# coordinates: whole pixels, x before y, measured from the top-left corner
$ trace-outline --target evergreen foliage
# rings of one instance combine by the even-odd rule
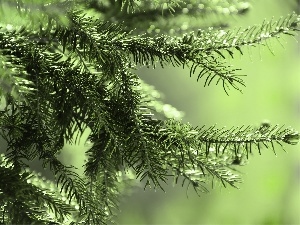
[[[0,176],[0,192],[1,224],[105,224],[112,221],[117,208],[121,182],[126,182],[128,174],[133,172],[137,179],[145,182],[145,187],[162,188],[162,183],[172,176],[177,184],[180,178],[197,192],[207,192],[207,184],[211,177],[225,186],[236,186],[240,179],[235,166],[244,164],[253,151],[261,152],[263,148],[275,149],[276,145],[290,144],[295,146],[299,139],[299,133],[288,127],[264,124],[259,127],[248,126],[234,127],[230,129],[204,126],[194,127],[178,119],[179,112],[171,107],[171,114],[163,114],[160,109],[164,105],[152,92],[152,88],[138,77],[136,70],[139,66],[153,67],[170,65],[190,68],[190,76],[194,76],[206,86],[213,84],[221,85],[227,95],[231,88],[241,91],[245,84],[239,70],[226,63],[226,58],[245,53],[245,47],[265,46],[271,50],[270,43],[274,40],[280,41],[282,35],[294,36],[300,27],[300,17],[294,13],[278,20],[263,21],[262,25],[251,26],[245,29],[227,29],[231,16],[243,16],[251,7],[246,1],[232,0],[221,1],[195,0],[182,1],[172,0],[141,1],[131,0],[1,0],[0,5],[0,85],[2,100],[0,119],[0,134],[7,144],[6,152],[1,155]],[[65,165],[57,158],[66,143],[77,143],[86,129],[90,130],[89,141],[93,144],[85,153],[87,157],[84,174],[79,175],[72,165]],[[28,162],[38,158],[45,168],[49,168],[55,176],[55,182],[44,180],[41,175],[32,171]]]

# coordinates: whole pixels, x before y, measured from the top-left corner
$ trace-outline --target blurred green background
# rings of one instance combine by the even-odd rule
[[[186,196],[186,187],[173,186],[171,179],[169,185],[164,186],[166,193],[159,190],[155,191],[147,189],[144,192],[143,187],[137,188],[128,196],[122,198],[120,207],[121,211],[117,219],[118,224],[300,224],[300,166],[299,145],[295,146],[285,146],[286,153],[278,147],[276,157],[270,149],[264,149],[261,156],[257,153],[250,159],[250,163],[241,169],[243,180],[239,190],[229,187],[225,188],[218,186],[211,190],[209,194],[202,194],[199,198],[191,188]],[[284,37],[280,40],[284,45],[284,49],[276,40],[272,40],[272,48],[275,56],[265,47],[246,49],[243,57],[238,55],[234,60],[228,58],[229,62],[237,68],[242,68],[242,73],[248,76],[244,78],[246,85],[242,94],[232,89],[227,97],[221,85],[203,88],[204,80],[197,83],[195,77],[190,78],[188,69],[175,68],[153,69],[141,69],[138,74],[147,82],[153,85],[164,94],[164,101],[185,112],[184,121],[189,122],[194,126],[209,125],[217,124],[218,127],[240,125],[257,125],[266,120],[273,124],[284,124],[300,130],[300,46],[292,37]],[[252,8],[246,16],[232,18],[232,25],[246,27],[250,25],[262,23],[263,19],[279,18],[297,10],[297,1],[291,0],[259,0],[251,2]]]

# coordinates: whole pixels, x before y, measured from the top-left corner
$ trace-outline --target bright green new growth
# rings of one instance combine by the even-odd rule
[[[229,129],[212,127],[193,127],[178,120],[180,113],[172,107],[173,115],[162,115],[166,119],[155,119],[153,113],[162,114],[163,103],[152,93],[153,88],[140,79],[135,71],[138,66],[152,67],[170,65],[190,68],[190,76],[196,76],[198,82],[204,82],[204,86],[214,84],[221,85],[227,95],[231,86],[240,91],[245,84],[239,69],[235,69],[224,60],[229,57],[235,57],[236,53],[244,54],[244,46],[268,45],[274,39],[279,40],[282,35],[293,35],[299,30],[300,16],[292,14],[277,21],[264,21],[262,25],[241,29],[227,29],[228,24],[219,22],[212,14],[220,15],[223,21],[229,20],[232,13],[239,16],[249,11],[249,4],[244,1],[198,1],[194,0],[184,1],[169,0],[165,1],[109,0],[105,1],[89,0],[46,1],[42,0],[2,0],[0,4],[0,89],[4,105],[1,109],[0,120],[0,134],[7,144],[6,152],[1,155],[0,176],[0,206],[1,210],[0,223],[5,224],[105,224],[111,221],[117,207],[121,183],[126,182],[127,174],[133,172],[138,180],[146,181],[146,186],[162,188],[161,183],[166,182],[169,177],[173,177],[175,182],[180,178],[197,192],[207,192],[206,184],[212,177],[225,185],[236,186],[240,179],[234,166],[243,164],[253,150],[261,153],[262,148],[270,148],[275,152],[275,145],[298,144],[299,133],[290,128],[265,124],[260,127],[244,126]],[[72,166],[64,165],[57,157],[66,142],[75,144],[86,129],[90,129],[89,141],[93,144],[86,152],[85,175],[78,175]],[[37,158],[55,174],[57,186],[31,171],[27,163]],[[10,21],[10,15],[15,15],[15,21]]]

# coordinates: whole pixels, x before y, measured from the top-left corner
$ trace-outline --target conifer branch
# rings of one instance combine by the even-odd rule
[[[173,120],[167,120],[161,127],[159,131],[160,137],[159,137],[166,149],[172,146],[190,149],[188,148],[203,150],[207,156],[213,151],[217,156],[220,154],[229,153],[226,151],[231,151],[236,156],[246,154],[252,153],[252,147],[256,146],[260,154],[262,145],[267,148],[271,147],[275,154],[274,144],[276,143],[282,146],[281,143],[296,144],[300,137],[299,133],[289,128],[284,128],[277,125],[273,126],[255,128],[255,127],[248,126],[234,127],[228,130],[224,128],[218,129],[213,126],[206,129],[203,125],[201,128],[193,128],[189,125],[183,124],[181,122]]]
[[[37,185],[31,182],[34,180],[39,178],[28,172],[18,173],[9,166],[10,163],[1,158],[0,174],[2,181],[0,187],[2,193],[1,195],[0,206],[2,213],[2,218],[5,218],[5,221],[10,221],[11,224],[21,224],[37,222],[43,224],[51,221],[55,223],[57,221],[64,221],[75,209],[71,206],[63,201],[59,195],[55,192],[44,185]],[[52,217],[48,213],[53,213]]]
[[[190,74],[195,73],[196,68],[200,67],[201,71],[198,75],[198,81],[203,75],[207,76],[205,86],[210,84],[217,77],[217,84],[221,81],[226,94],[228,94],[227,89],[231,86],[240,91],[238,84],[245,86],[239,75],[235,74],[236,69],[230,69],[230,66],[226,66],[220,59],[211,53],[216,53],[223,58],[225,57],[220,50],[226,50],[233,58],[233,51],[229,49],[235,48],[242,53],[241,47],[244,45],[253,45],[265,40],[266,46],[268,38],[277,37],[280,33],[293,35],[287,30],[297,31],[298,17],[294,14],[273,24],[263,25],[255,31],[256,26],[242,32],[238,32],[233,38],[232,33],[223,36],[220,33],[216,34],[209,33],[204,35],[200,30],[196,38],[194,34],[186,35],[181,39],[174,39],[167,36],[152,37],[144,37],[140,36],[134,37],[130,37],[128,32],[123,32],[120,37],[122,26],[110,25],[107,27],[102,22],[96,22],[90,27],[89,31],[80,31],[75,29],[63,31],[57,31],[54,36],[58,36],[62,44],[64,50],[67,43],[73,47],[72,51],[76,51],[77,43],[81,49],[83,56],[89,60],[96,58],[98,63],[106,68],[112,69],[112,71],[104,71],[114,75],[115,65],[132,58],[135,63],[148,66],[155,66],[158,61],[162,65],[171,63],[174,66],[184,66],[191,62],[193,63]],[[73,22],[79,28],[81,23],[86,24],[92,20],[82,16],[80,17],[73,15]],[[114,51],[107,51],[106,46],[114,47]],[[269,35],[262,39],[262,35],[266,36],[266,31]],[[113,66],[111,62],[117,63]],[[253,36],[254,30],[256,34]]]
[[[299,15],[293,14],[276,22],[265,22],[260,26],[252,26],[244,30],[217,31],[212,28],[180,36],[158,35],[133,35],[130,18],[145,18],[151,13],[155,22],[159,20],[159,11],[164,12],[166,21],[172,16],[202,16],[212,12],[218,14],[245,13],[249,6],[243,1],[197,1],[150,1],[120,0],[110,0],[99,6],[95,1],[54,1],[48,4],[25,1],[11,1],[3,0],[0,5],[19,11],[24,18],[28,16],[33,20],[28,25],[20,27],[0,23],[0,86],[5,105],[0,114],[0,134],[7,144],[5,156],[8,165],[0,165],[0,176],[3,181],[0,185],[0,207],[2,211],[0,223],[7,224],[21,223],[64,224],[106,224],[112,220],[118,205],[118,198],[120,194],[119,175],[129,170],[134,172],[137,179],[145,182],[145,187],[163,188],[169,177],[173,177],[176,184],[182,178],[182,185],[192,186],[199,193],[208,191],[206,184],[212,179],[234,187],[241,181],[234,166],[243,164],[255,149],[261,154],[265,147],[275,151],[275,145],[298,144],[300,133],[290,128],[266,125],[260,127],[242,126],[229,129],[203,126],[198,128],[174,119],[162,119],[152,113],[163,112],[164,105],[155,94],[150,95],[152,89],[134,73],[137,66],[156,67],[157,64],[190,67],[190,74],[204,79],[204,86],[221,83],[227,95],[230,87],[238,90],[245,85],[238,71],[225,62],[228,53],[233,58],[236,50],[242,54],[244,46],[269,45],[271,38],[279,39],[281,34],[294,36],[299,29]],[[84,174],[79,175],[73,166],[64,165],[57,157],[66,143],[77,143],[87,129],[91,132],[88,138],[92,145],[85,153],[87,157],[84,167]],[[43,180],[28,171],[28,161],[38,158],[54,175],[57,188],[49,189],[31,182],[32,175],[39,180]],[[97,17],[85,15],[85,10],[96,6],[101,15]],[[176,109],[172,108],[173,113],[165,114],[167,118],[180,114]],[[36,9],[38,17],[27,15]],[[54,212],[53,217],[47,215]],[[119,22],[124,19],[124,24]]]
[[[213,126],[204,130],[204,126],[200,128],[193,128],[189,125],[173,120],[167,120],[164,124],[160,124],[156,135],[160,141],[161,147],[165,152],[164,157],[170,169],[174,171],[174,177],[176,184],[180,175],[191,184],[195,189],[202,191],[206,191],[205,187],[201,184],[207,175],[214,177],[221,181],[224,186],[228,183],[236,188],[236,184],[241,182],[240,178],[235,174],[231,172],[230,166],[237,163],[237,160],[246,157],[248,160],[248,155],[253,152],[255,146],[260,154],[263,147],[270,148],[275,152],[274,144],[276,143],[282,146],[282,143],[296,144],[300,138],[298,133],[291,129],[276,126],[254,128],[249,126],[245,128],[243,126],[227,130],[225,129],[217,129]],[[170,176],[166,172],[164,176]]]
[[[279,35],[286,34],[291,36],[295,36],[297,34],[295,32],[300,30],[300,19],[299,15],[292,14],[288,16],[277,21],[264,21],[262,25],[258,26],[252,26],[242,30],[241,29],[235,30],[223,31],[225,30],[218,31],[214,31],[211,28],[208,32],[206,31],[199,30],[197,34],[192,33],[185,37],[185,43],[189,44],[194,43],[195,46],[197,46],[195,54],[202,52],[208,52],[206,53],[214,52],[221,56],[224,60],[225,58],[221,51],[225,51],[233,58],[234,54],[234,50],[238,50],[242,55],[243,53],[241,47],[246,46],[255,46],[259,44],[267,46],[271,52],[270,45],[270,39],[274,38],[279,41]]]
[[[240,127],[229,129],[217,129],[213,126],[206,129],[204,127],[198,128],[193,128],[189,125],[180,122],[175,120],[168,120],[164,123],[157,121],[152,121],[150,116],[146,117],[138,132],[144,132],[138,135],[131,133],[128,140],[130,144],[130,149],[135,148],[138,152],[124,155],[126,162],[131,162],[130,166],[136,171],[138,177],[142,179],[146,178],[146,185],[150,184],[151,180],[153,185],[164,189],[159,181],[165,182],[165,179],[171,175],[168,172],[170,168],[174,172],[175,180],[177,181],[179,176],[183,176],[184,180],[188,179],[195,189],[199,185],[200,190],[204,191],[203,187],[200,183],[208,176],[215,177],[222,182],[224,186],[228,183],[232,186],[236,187],[236,183],[240,183],[240,178],[231,171],[230,166],[238,163],[243,157],[248,159],[248,155],[253,152],[255,146],[260,154],[263,147],[270,148],[275,152],[274,144],[276,143],[282,146],[282,143],[296,144],[299,139],[299,133],[291,129],[275,126],[266,128]],[[138,144],[140,136],[147,135],[147,145],[144,141],[140,147]],[[150,150],[158,148],[164,151],[160,154]],[[162,157],[167,164],[158,164]],[[138,149],[143,149],[142,153]],[[154,178],[152,174],[157,174]],[[158,139],[159,143],[154,142]],[[134,144],[131,140],[135,140]]]

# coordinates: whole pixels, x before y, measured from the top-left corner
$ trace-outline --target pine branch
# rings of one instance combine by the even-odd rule
[[[189,1],[148,1],[138,2],[133,0],[87,1],[54,1],[48,4],[38,1],[11,1],[3,0],[0,6],[19,12],[21,17],[33,20],[23,27],[4,25],[0,32],[0,64],[1,80],[0,87],[5,99],[5,106],[0,115],[0,133],[7,145],[6,155],[7,167],[0,164],[0,177],[4,181],[0,187],[0,207],[3,213],[2,223],[38,223],[47,224],[52,223],[105,224],[112,221],[118,204],[120,175],[128,170],[133,171],[138,179],[145,182],[145,186],[163,188],[169,177],[173,177],[176,184],[181,179],[199,193],[208,191],[206,184],[212,179],[234,187],[241,181],[234,166],[244,164],[255,149],[261,154],[264,148],[272,149],[276,155],[275,144],[297,144],[300,138],[299,133],[290,128],[266,125],[260,127],[246,126],[234,127],[230,129],[211,127],[193,127],[178,120],[154,118],[153,113],[162,112],[165,106],[154,93],[149,96],[152,89],[134,73],[137,66],[155,67],[157,64],[190,67],[190,76],[197,74],[197,80],[205,77],[204,86],[221,83],[227,95],[230,87],[238,90],[245,85],[237,70],[226,64],[227,53],[233,58],[236,51],[242,53],[243,46],[270,45],[269,39],[274,38],[279,39],[281,34],[294,36],[299,29],[299,15],[293,14],[276,22],[265,22],[260,26],[253,26],[243,30],[216,31],[212,28],[175,37],[167,35],[154,36],[134,35],[130,26],[126,28],[130,18],[145,18],[150,12],[154,21],[159,21],[159,11],[164,12],[166,21],[172,16],[200,16],[213,12],[217,14],[243,14],[250,7],[242,1]],[[87,157],[84,174],[80,175],[74,171],[75,167],[65,165],[58,159],[58,155],[63,149],[65,143],[77,143],[86,130],[90,130],[89,141],[93,144],[85,153]],[[52,190],[32,183],[32,173],[28,171],[28,162],[36,158],[42,162],[45,169],[48,165],[54,175],[57,187]],[[95,7],[103,15],[98,17],[84,10]],[[166,118],[180,113],[172,107],[173,115],[165,113]],[[55,213],[53,217],[47,216],[49,212]],[[117,22],[124,19],[124,24]],[[61,199],[61,194],[68,204]],[[43,179],[36,176],[38,181]]]
[[[174,120],[167,120],[158,132],[160,133],[160,139],[167,150],[171,146],[182,148],[188,148],[190,147],[194,149],[205,150],[206,156],[213,152],[218,156],[220,154],[229,153],[226,151],[232,151],[235,156],[246,154],[252,153],[252,147],[256,146],[260,154],[262,145],[267,148],[271,147],[275,154],[274,144],[276,143],[282,146],[281,143],[296,144],[300,138],[299,133],[293,130],[294,129],[279,127],[278,125],[266,127],[261,127],[257,128],[249,126],[234,127],[228,130],[224,128],[218,129],[214,126],[204,129],[204,125],[200,128],[193,128],[188,125],[182,123]],[[186,146],[182,144],[187,143],[189,144]]]
[[[6,219],[2,223],[10,221],[13,224],[21,224],[37,222],[41,224],[47,224],[50,220],[54,223],[63,221],[74,211],[73,207],[65,203],[58,194],[44,185],[40,183],[33,183],[34,180],[41,180],[41,179],[29,172],[22,172],[20,175],[16,170],[12,170],[9,162],[2,157],[1,158],[0,175],[2,180],[0,188],[2,191],[0,203],[0,207],[2,210],[2,215],[1,217]],[[52,212],[53,216],[50,216]]]
[[[157,62],[163,66],[165,64],[171,64],[174,66],[184,66],[193,63],[190,71],[190,75],[195,72],[198,67],[202,68],[197,79],[206,76],[205,86],[210,84],[216,78],[216,85],[221,81],[226,94],[230,86],[241,91],[238,85],[246,86],[239,76],[242,75],[236,75],[236,69],[232,69],[224,64],[213,52],[224,58],[226,57],[219,50],[225,49],[233,58],[233,53],[230,49],[234,48],[238,50],[242,53],[241,47],[244,45],[252,45],[257,44],[263,41],[267,44],[268,38],[277,37],[280,33],[294,35],[287,30],[297,31],[298,17],[294,14],[284,19],[273,24],[270,22],[265,30],[265,24],[256,30],[254,37],[253,34],[257,27],[253,27],[245,31],[236,34],[233,40],[232,33],[222,36],[211,33],[205,34],[199,31],[196,39],[194,34],[186,35],[181,39],[179,38],[175,39],[167,36],[161,36],[152,38],[139,36],[135,37],[130,37],[128,33],[124,32],[120,35],[123,27],[115,25],[110,25],[107,27],[99,21],[94,23],[89,29],[89,31],[80,31],[76,29],[65,31],[61,30],[56,33],[61,41],[64,49],[67,43],[73,47],[72,51],[77,50],[77,43],[83,53],[82,55],[89,60],[96,58],[99,65],[104,65],[105,70],[111,69],[113,70],[104,72],[114,75],[115,65],[120,64],[122,60],[132,59],[137,64],[155,67]],[[81,23],[85,24],[89,23],[90,19],[73,15],[73,22],[79,28]],[[109,51],[105,46],[115,49],[113,51]],[[113,66],[111,62],[117,63]],[[265,36],[267,31],[268,36]]]
[[[255,128],[249,126],[245,128],[241,127],[233,128],[228,130],[224,129],[217,129],[213,126],[206,129],[204,127],[198,128],[193,128],[189,125],[175,120],[167,120],[166,122],[157,124],[152,130],[154,131],[143,135],[148,135],[155,140],[159,139],[159,147],[164,153],[160,156],[167,163],[167,167],[162,166],[163,170],[159,173],[161,182],[168,176],[168,168],[174,171],[174,176],[177,183],[179,176],[183,176],[184,180],[189,180],[189,183],[198,190],[206,191],[204,187],[201,183],[205,179],[207,175],[215,177],[222,182],[225,187],[226,183],[234,187],[240,182],[240,178],[236,174],[232,173],[230,166],[234,164],[241,164],[236,162],[245,156],[248,159],[249,154],[253,152],[255,146],[260,154],[263,147],[272,149],[276,155],[274,144],[276,143],[282,147],[282,143],[294,144],[298,143],[300,137],[298,132],[288,128],[284,129],[276,125],[272,127]],[[155,186],[161,187],[160,183],[153,182]],[[155,159],[159,158],[156,154]],[[134,162],[138,160],[129,160]]]
[[[197,46],[196,50],[194,54],[197,55],[202,52],[210,53],[214,52],[218,54],[225,59],[225,57],[221,51],[227,52],[233,58],[234,54],[234,50],[238,50],[242,55],[243,53],[241,47],[246,46],[255,46],[259,44],[267,46],[271,52],[270,43],[270,39],[274,38],[280,42],[279,36],[282,34],[286,34],[291,36],[295,36],[297,34],[295,32],[300,30],[300,16],[296,14],[292,14],[288,16],[277,21],[264,21],[262,25],[258,26],[252,26],[248,28],[241,30],[241,28],[237,30],[222,31],[215,31],[211,28],[209,31],[205,31],[199,30],[197,34],[191,33],[190,35],[186,35],[183,43],[188,44],[194,43],[195,46]]]

